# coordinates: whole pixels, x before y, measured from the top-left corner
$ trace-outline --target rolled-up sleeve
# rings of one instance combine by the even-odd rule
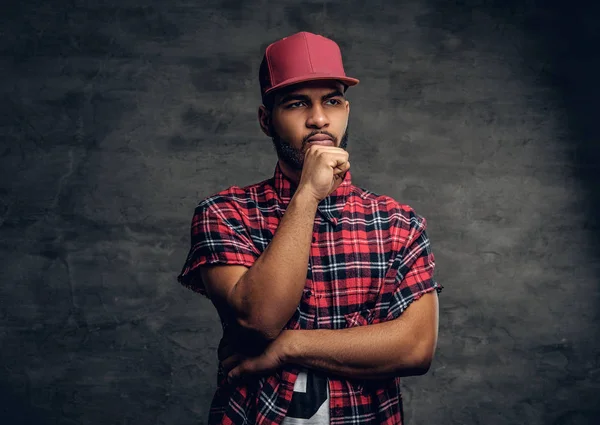
[[[393,262],[388,275],[394,280],[394,290],[389,298],[389,302],[386,320],[391,320],[399,317],[406,308],[415,300],[419,299],[422,295],[435,290],[440,293],[443,288],[434,277],[435,260],[426,231],[427,221],[423,218],[413,214],[410,218],[410,227],[405,246],[399,250]]]
[[[214,264],[241,265],[251,267],[260,254],[252,242],[244,223],[241,213],[234,202],[223,197],[214,197],[206,199],[199,203],[194,212],[191,225],[191,246],[184,265],[177,279],[181,284],[209,298],[204,284],[197,270],[201,265]]]

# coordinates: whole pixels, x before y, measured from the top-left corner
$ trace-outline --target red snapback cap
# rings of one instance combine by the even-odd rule
[[[262,97],[273,91],[294,84],[307,81],[329,79],[338,80],[347,86],[353,86],[359,83],[358,79],[346,76],[343,65],[341,52],[339,46],[334,41],[323,36],[307,32],[299,32],[270,44],[266,49],[260,68],[259,77]]]

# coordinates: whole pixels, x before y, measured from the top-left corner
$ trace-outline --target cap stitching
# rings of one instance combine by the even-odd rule
[[[272,44],[267,47],[267,48],[265,53],[267,64],[269,71],[269,87],[265,88],[265,92],[271,88],[275,85],[273,81],[273,72],[271,66],[271,62],[269,54],[270,50],[271,50]]]
[[[314,68],[312,62],[312,60],[309,47],[308,44],[308,42],[306,34],[303,34],[306,47],[307,51],[307,54],[311,69],[311,73],[315,73]]]

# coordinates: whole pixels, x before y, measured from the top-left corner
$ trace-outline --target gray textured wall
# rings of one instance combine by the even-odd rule
[[[197,201],[232,184],[245,185],[271,176],[276,159],[271,143],[259,130],[255,113],[259,101],[257,75],[262,52],[268,42],[303,29],[334,37],[342,47],[348,73],[362,80],[351,92],[350,150],[355,184],[406,202],[427,218],[443,291],[438,355],[428,375],[403,381],[408,424],[596,424],[599,419],[600,357],[599,347],[600,207],[599,89],[598,6],[581,2],[411,0],[396,2],[330,1],[193,2],[185,1],[25,1],[2,6],[0,48],[0,345],[0,422],[8,424],[204,424],[215,385],[216,352],[221,330],[212,304],[174,281],[188,250],[189,223]]]

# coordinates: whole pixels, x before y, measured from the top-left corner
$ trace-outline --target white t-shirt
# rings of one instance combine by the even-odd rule
[[[293,396],[286,416],[283,420],[282,425],[329,425],[330,421],[329,412],[329,387],[327,377],[312,370],[306,369],[301,370],[294,385]]]

